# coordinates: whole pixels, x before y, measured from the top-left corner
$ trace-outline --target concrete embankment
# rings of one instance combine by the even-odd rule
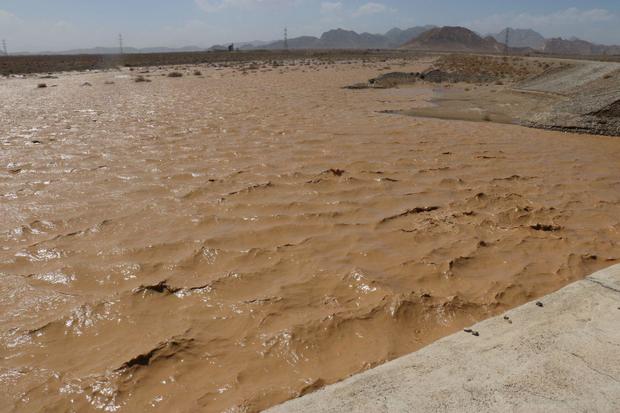
[[[479,335],[463,332],[447,337],[419,351],[314,393],[268,410],[270,413],[295,412],[483,412],[491,411],[534,412],[620,412],[620,264],[601,271],[544,298],[512,310],[504,315],[484,321],[472,327]]]

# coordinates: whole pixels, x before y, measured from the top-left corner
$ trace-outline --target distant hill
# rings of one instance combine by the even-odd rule
[[[387,48],[387,40],[383,37],[379,35],[371,35],[368,33],[359,34],[350,30],[336,29],[323,33],[319,41],[320,48],[351,49],[374,48]]]
[[[235,44],[235,47],[238,47],[239,49],[254,48],[259,48],[268,44],[272,43],[272,41],[267,41],[256,40],[252,41],[248,41]]]
[[[490,35],[497,41],[502,44],[505,44],[507,31],[508,33],[508,46],[514,48],[530,48],[536,50],[543,50],[545,46],[546,40],[541,34],[531,29],[518,29],[506,28],[499,33]]]
[[[574,38],[569,40],[560,38],[554,38],[546,41],[543,52],[553,54],[578,55],[620,55],[620,46],[609,46],[596,44],[579,39]]]
[[[429,30],[436,28],[438,26],[430,25],[422,26],[414,27],[407,29],[403,30],[399,28],[394,28],[388,31],[384,36],[389,40],[390,44],[396,47],[399,47],[417,37],[423,33]]]
[[[504,46],[499,43],[492,37],[483,38],[474,32],[464,27],[453,27],[447,26],[445,27],[435,28],[425,32],[402,46],[403,49],[418,50],[454,51],[489,52],[500,52],[504,50]]]
[[[312,36],[302,36],[299,37],[288,39],[288,48],[292,50],[305,49],[314,49],[318,48],[319,38]],[[281,50],[285,48],[284,41],[282,40],[278,40],[264,45],[252,47],[242,47],[242,49],[252,50],[253,49]]]
[[[324,32],[319,41],[319,48],[348,49],[357,49],[390,48],[389,40],[383,35],[366,33],[359,34],[354,31],[339,29]]]
[[[95,48],[75,49],[63,51],[45,51],[36,53],[42,55],[108,55],[119,54],[119,47],[93,47]],[[124,47],[122,51],[126,54],[157,53],[191,52],[203,51],[206,49],[196,46],[187,46],[179,48],[157,47],[142,48],[128,47]],[[24,55],[31,54],[29,53],[18,53]]]

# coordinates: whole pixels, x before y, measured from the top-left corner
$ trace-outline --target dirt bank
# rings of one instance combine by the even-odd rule
[[[389,113],[457,120],[487,121],[519,124],[537,128],[614,136],[620,136],[620,119],[617,108],[620,101],[620,92],[617,86],[620,82],[620,64],[611,62],[575,61],[566,60],[456,55],[440,57],[430,68],[418,73],[392,73],[372,79],[366,84],[366,88],[403,87],[424,87],[425,83],[439,84],[432,102],[435,106],[409,109],[405,108],[389,110]],[[362,83],[354,88],[362,89]]]

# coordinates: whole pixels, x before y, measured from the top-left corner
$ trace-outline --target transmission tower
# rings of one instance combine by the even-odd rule
[[[505,44],[505,54],[508,54],[509,49],[510,33],[510,28],[508,28],[506,29]]]
[[[2,42],[2,49],[3,55],[8,56],[8,52],[7,47],[6,40],[3,39]]]
[[[284,49],[287,50],[288,50],[288,31],[286,26],[284,29]]]
[[[122,34],[119,34],[119,51],[122,56],[124,53],[123,41],[123,37]]]

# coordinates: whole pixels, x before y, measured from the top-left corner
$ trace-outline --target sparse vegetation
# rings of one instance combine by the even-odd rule
[[[531,77],[539,75],[551,68],[558,68],[567,65],[567,63],[549,63],[536,60],[531,61],[527,61],[521,57],[503,57],[468,55],[448,55],[440,58],[436,63],[436,67],[444,72],[453,73],[459,73],[463,78],[484,80],[486,82],[501,82],[502,85],[506,79],[516,82],[522,81]]]
[[[293,60],[314,59],[318,65],[325,67],[331,66],[337,61],[341,62],[345,60],[357,59],[379,64],[381,68],[387,66],[395,67],[406,56],[408,60],[417,58],[419,53],[401,51],[395,52],[389,51],[346,50],[328,51],[289,50],[291,51],[268,51],[235,53],[221,52],[150,53],[146,54],[127,54],[120,57],[106,56],[105,60],[99,55],[16,56],[0,59],[0,75],[35,73],[43,73],[100,69],[112,69],[117,70],[134,67],[140,70],[149,67],[157,67],[161,70],[178,70],[179,65],[187,65],[191,67],[202,65],[214,68],[227,66],[231,62],[248,65],[254,62],[270,62],[273,67],[279,67]],[[597,56],[597,60],[614,61],[620,61],[620,56]],[[528,59],[526,66],[531,66],[533,61]]]
[[[194,73],[195,76],[202,76],[202,72],[199,70],[195,70]]]
[[[138,83],[147,82],[151,82],[151,80],[144,77],[145,76],[140,75],[135,78],[135,82]]]
[[[183,75],[182,73],[177,71],[169,72],[167,76],[171,78],[178,78],[183,77]]]
[[[36,86],[39,88],[47,88],[47,84],[45,83],[40,83]]]

